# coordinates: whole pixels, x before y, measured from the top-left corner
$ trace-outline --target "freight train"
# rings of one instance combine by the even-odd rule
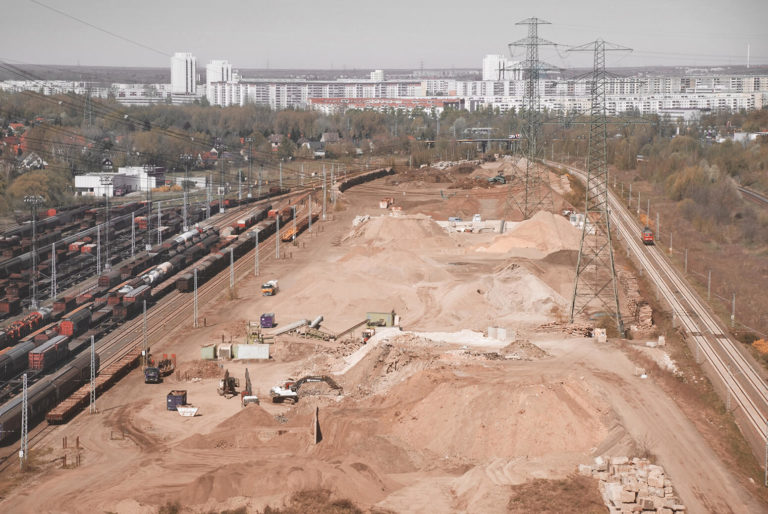
[[[90,379],[90,352],[84,352],[69,363],[67,367],[49,377],[45,377],[29,387],[28,392],[28,404],[29,426],[33,426],[37,422],[42,420],[47,412],[59,402],[66,398]],[[0,407],[0,444],[5,445],[18,439],[20,435],[22,416],[22,396],[18,395]],[[99,365],[99,357],[96,353],[96,370]]]

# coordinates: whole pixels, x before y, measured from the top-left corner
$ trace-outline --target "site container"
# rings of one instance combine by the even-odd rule
[[[206,360],[212,360],[216,359],[216,343],[210,343],[201,346],[201,359]]]
[[[263,328],[272,328],[275,324],[275,313],[263,313],[260,318],[260,326]]]
[[[167,396],[167,410],[172,411],[176,411],[178,406],[183,406],[187,404],[187,390],[172,390]]]

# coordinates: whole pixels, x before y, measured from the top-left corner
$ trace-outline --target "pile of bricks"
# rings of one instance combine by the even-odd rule
[[[598,479],[600,491],[610,513],[647,513],[670,514],[686,512],[686,508],[675,494],[671,482],[666,476],[662,466],[650,464],[648,459],[620,457],[596,457],[594,465],[579,465],[579,474]]]

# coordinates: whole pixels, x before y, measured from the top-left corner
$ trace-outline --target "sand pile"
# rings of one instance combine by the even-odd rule
[[[547,212],[541,211],[528,220],[516,224],[509,232],[497,236],[491,244],[478,246],[474,248],[477,252],[500,253],[511,253],[518,249],[527,248],[538,250],[541,258],[551,253],[563,250],[579,250],[581,234],[579,230],[570,224],[564,217]]]
[[[412,250],[416,249],[445,248],[455,246],[453,242],[443,229],[428,216],[418,215],[392,217],[386,216],[372,217],[369,221],[358,227],[345,238],[344,242],[355,244],[364,244],[381,247],[394,247]]]
[[[548,285],[524,268],[516,266],[510,266],[492,277],[492,285],[484,294],[486,300],[503,318],[532,323],[544,323],[558,317],[564,312],[568,306],[567,300]]]
[[[372,437],[386,438],[388,451],[401,456],[395,460],[399,469],[387,469],[386,455],[376,455],[366,446],[370,461],[384,472],[402,472],[408,461],[423,462],[433,459],[447,459],[478,463],[498,458],[587,455],[604,440],[608,433],[603,414],[608,407],[592,394],[581,381],[560,378],[552,383],[538,376],[517,377],[502,369],[487,369],[476,366],[447,367],[442,366],[420,371],[398,381],[384,394],[366,397],[354,403],[354,407],[343,407],[329,411],[323,422],[325,438],[323,450],[332,452],[342,448],[355,451]],[[368,419],[379,419],[380,423],[370,423]],[[410,459],[403,459],[403,450]],[[393,452],[393,445],[401,451]]]

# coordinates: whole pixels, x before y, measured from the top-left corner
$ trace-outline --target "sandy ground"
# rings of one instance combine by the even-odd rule
[[[39,472],[26,476],[1,499],[0,510],[11,512],[154,512],[167,501],[178,501],[193,513],[245,506],[251,511],[279,504],[294,491],[324,487],[363,506],[377,506],[397,512],[506,512],[510,486],[534,478],[563,478],[598,455],[631,455],[645,444],[653,448],[690,512],[760,512],[761,506],[735,481],[692,424],[652,380],[635,376],[635,367],[615,343],[597,345],[593,340],[540,331],[540,324],[564,319],[575,266],[578,232],[560,217],[545,213],[516,225],[506,234],[447,234],[429,218],[454,216],[456,197],[446,200],[437,193],[440,185],[389,185],[383,181],[349,190],[331,212],[333,219],[302,237],[299,247],[283,246],[291,258],[263,265],[261,276],[240,281],[237,300],[222,299],[202,307],[206,328],[177,330],[154,352],[178,355],[179,372],[161,385],[145,385],[138,370],[98,400],[99,415],[82,414],[47,437],[37,458]],[[278,336],[270,362],[222,362],[206,366],[199,361],[201,343],[242,339],[247,321],[273,311],[281,325],[323,314],[325,331],[339,332],[365,318],[366,311],[392,311],[402,316],[402,330],[380,331],[365,347],[359,343],[359,331],[345,341],[323,342],[291,336]],[[343,388],[342,395],[322,384],[306,385],[298,405],[270,403],[267,390],[282,380],[308,374],[331,374]],[[217,376],[226,369],[242,380],[247,367],[262,405],[241,406],[239,400],[217,396]],[[461,200],[490,218],[504,212],[504,198],[491,189]],[[187,419],[166,409],[165,395],[172,389],[185,389],[200,415]],[[395,199],[406,211],[403,217],[386,216],[377,203],[389,186],[408,191]],[[80,466],[62,469],[61,457],[78,451],[61,449],[63,436],[80,439]],[[278,296],[260,297],[258,284],[272,277],[281,281]],[[481,335],[490,326],[506,328],[514,340],[502,341]],[[313,444],[314,409],[318,409],[322,442]],[[354,215],[371,214],[368,222],[353,228]]]

